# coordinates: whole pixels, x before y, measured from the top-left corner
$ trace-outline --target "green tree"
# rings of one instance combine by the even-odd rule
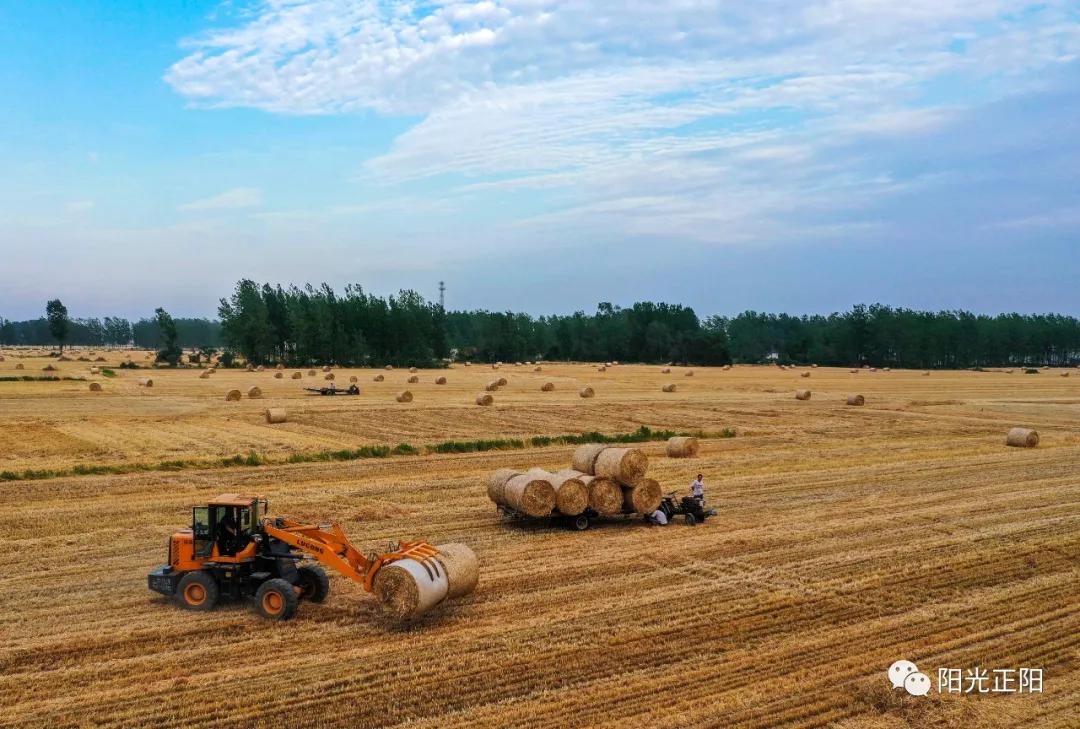
[[[161,307],[155,310],[155,320],[160,333],[160,338],[159,342],[163,342],[163,346],[157,353],[157,361],[166,362],[174,366],[178,363],[183,351],[177,344],[178,333],[176,324],[172,316]]]
[[[65,342],[70,334],[71,324],[67,309],[58,298],[47,302],[46,309],[46,315],[48,322],[49,330],[52,336],[59,344],[59,348],[62,354]]]

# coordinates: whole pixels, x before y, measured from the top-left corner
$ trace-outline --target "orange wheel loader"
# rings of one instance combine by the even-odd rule
[[[253,607],[261,616],[273,620],[286,620],[293,617],[301,600],[323,602],[329,594],[329,579],[320,564],[331,567],[359,583],[371,593],[375,576],[384,565],[401,560],[413,560],[430,574],[439,572],[431,560],[439,551],[425,542],[403,542],[392,546],[388,552],[365,555],[353,547],[339,526],[317,526],[279,517],[267,517],[268,503],[263,496],[227,493],[193,509],[191,528],[178,530],[169,538],[168,563],[157,567],[148,576],[149,589],[174,598],[182,607],[194,610],[212,610],[221,599],[241,600],[254,597]]]

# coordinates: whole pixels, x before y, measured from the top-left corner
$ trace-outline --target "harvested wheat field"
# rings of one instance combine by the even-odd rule
[[[489,367],[420,372],[412,403],[395,402],[404,375],[376,382],[373,370],[334,369],[366,383],[359,397],[319,397],[267,372],[220,369],[203,380],[199,369],[153,370],[153,389],[138,386],[147,371],[114,369],[124,355],[106,352],[115,376],[91,375],[83,362],[58,362],[59,375],[86,379],[0,383],[0,727],[42,726],[671,727],[697,726],[881,728],[1019,726],[1076,727],[1080,697],[1080,378],[983,372],[860,371],[814,368],[812,400],[795,400],[801,374],[772,367],[701,368],[668,394],[660,388],[686,369],[624,364],[597,373],[596,364],[543,363],[542,372],[510,367],[491,407],[474,404],[490,377]],[[227,605],[211,613],[185,612],[146,588],[146,572],[165,560],[168,535],[190,523],[191,507],[223,491],[264,493],[273,514],[340,523],[356,545],[374,549],[399,538],[468,545],[481,560],[477,589],[407,625],[389,621],[357,585],[334,573],[326,603],[304,603],[291,622],[267,623],[245,605]],[[694,457],[667,458],[665,440],[638,443],[663,490],[684,492],[699,471],[716,516],[696,527],[613,518],[582,532],[533,523],[503,523],[486,492],[495,469],[560,471],[571,464],[574,445],[530,446],[528,438],[581,432],[628,433],[642,426],[702,434]],[[897,659],[912,660],[936,682],[938,668],[1043,669],[1043,692],[916,696],[891,689],[885,671]],[[460,453],[431,452],[434,443],[523,438],[526,448]],[[416,455],[317,461],[326,451],[409,444]],[[0,376],[22,363],[35,374],[51,359],[5,349]],[[1008,448],[1004,436],[1014,426],[1039,431],[1037,448]],[[260,387],[262,398],[226,403],[225,392]],[[225,466],[220,460],[251,453],[253,465]],[[288,420],[268,425],[266,411],[284,407]],[[865,395],[864,407],[846,406],[851,392]],[[586,383],[596,397],[578,397]]]

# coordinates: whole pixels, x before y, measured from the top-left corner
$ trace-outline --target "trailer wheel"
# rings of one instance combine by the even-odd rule
[[[297,569],[298,575],[295,585],[301,589],[300,598],[321,604],[328,596],[330,587],[328,577],[323,569],[316,565],[302,565]]]
[[[188,572],[180,581],[177,588],[176,599],[181,606],[189,610],[207,611],[211,610],[216,606],[219,595],[218,585],[211,574],[202,570]]]
[[[588,516],[584,514],[575,516],[571,523],[572,529],[579,531],[584,531],[588,529],[590,525],[590,520]]]
[[[257,590],[255,596],[255,610],[263,617],[271,620],[282,621],[292,618],[298,608],[298,596],[292,585],[285,580],[278,578],[265,581]]]
[[[684,523],[688,526],[694,526],[697,524],[697,520],[692,513],[686,513],[684,516]]]

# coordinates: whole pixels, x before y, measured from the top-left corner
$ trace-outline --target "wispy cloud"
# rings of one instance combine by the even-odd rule
[[[89,212],[94,209],[95,205],[94,201],[90,200],[75,200],[67,203],[64,210],[69,214],[77,214]]]
[[[244,187],[238,187],[223,192],[214,196],[193,201],[179,206],[180,211],[217,211],[241,209],[258,207],[262,205],[262,191],[256,188]]]

